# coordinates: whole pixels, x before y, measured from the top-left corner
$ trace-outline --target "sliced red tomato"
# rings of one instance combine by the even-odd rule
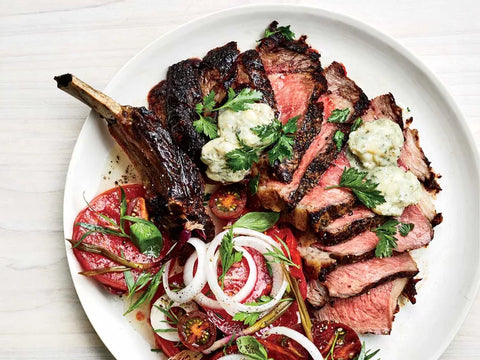
[[[106,220],[101,218],[98,213],[108,216],[118,224],[120,220],[120,191],[117,186],[95,197],[90,203],[90,207],[96,211],[94,211],[87,207],[78,214],[75,220],[74,224],[81,222],[98,225],[106,227],[111,225]],[[131,261],[141,263],[151,263],[159,259],[144,255],[143,256],[129,239],[112,235],[108,235],[97,233],[92,233],[83,240],[85,243],[94,244],[110,251]],[[74,248],[74,254],[84,270],[92,270],[117,266],[119,265],[101,255],[82,251]],[[111,291],[115,293],[125,292],[127,289],[124,277],[123,272],[118,272],[98,275],[93,277],[98,281],[104,285]],[[145,191],[142,185],[138,184],[128,184],[122,186],[126,194],[127,210],[129,205],[133,214],[135,206],[131,202],[140,203],[145,195]],[[72,238],[76,243],[88,230],[80,226],[74,226]],[[164,239],[164,247],[160,256],[163,256],[170,247],[170,243],[168,239]],[[142,272],[138,270],[131,270],[132,274],[135,278]],[[152,273],[159,269],[151,269]],[[126,225],[125,230],[129,229]]]
[[[210,322],[206,314],[201,311],[194,311],[184,315],[179,319],[177,327],[180,340],[187,348],[193,351],[201,351],[210,347],[216,339],[217,330],[214,324]]]
[[[246,249],[252,256],[257,267],[257,279],[253,291],[241,302],[254,302],[263,295],[268,295],[271,291],[273,280],[269,273],[264,257],[259,251],[247,247]],[[245,284],[248,278],[249,272],[248,263],[244,257],[240,262],[233,264],[226,274],[224,280],[224,291],[231,296],[235,295]],[[232,320],[232,316],[223,310],[204,308],[211,321],[225,334],[230,334],[237,333],[246,327],[242,322]],[[208,296],[214,298],[207,285],[203,292]],[[219,268],[217,274],[219,277],[221,274],[221,268]]]
[[[245,189],[239,185],[235,184],[234,185],[222,186],[215,191],[211,196],[209,201],[209,205],[214,215],[220,219],[229,220],[239,218],[242,214],[247,202],[247,197]]]
[[[298,243],[296,238],[293,234],[291,230],[287,227],[281,228],[275,226],[267,231],[267,236],[268,235],[280,243],[278,240],[279,237],[287,246],[292,260],[298,267],[291,266],[289,269],[290,273],[293,277],[297,279],[302,297],[306,300],[307,292],[307,284],[303,270],[302,262],[300,254],[298,250]],[[284,252],[285,256],[287,253],[283,246],[279,246]]]
[[[271,343],[276,344],[280,346],[289,352],[289,353],[294,355],[297,360],[305,360],[310,359],[308,351],[304,347],[288,337],[281,335],[269,335],[265,340]],[[286,326],[294,330],[304,334],[303,328],[300,323],[296,323],[288,325],[287,324],[275,325],[273,326]]]
[[[314,343],[325,358],[332,350],[333,345],[333,359],[341,359],[348,360],[353,359],[361,352],[361,343],[359,337],[352,328],[344,324],[330,321],[314,321],[312,328],[312,334]]]
[[[155,343],[156,345],[168,358],[173,356],[177,354],[181,351],[180,349],[175,342],[172,342],[164,339],[159,336],[155,336]]]
[[[287,337],[283,336],[270,336],[266,339],[256,339],[266,348],[268,355],[268,357],[273,359],[292,360],[305,360],[309,359],[309,355],[303,347]]]

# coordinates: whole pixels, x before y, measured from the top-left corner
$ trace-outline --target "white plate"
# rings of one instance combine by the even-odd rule
[[[146,105],[146,95],[150,88],[164,77],[169,64],[191,57],[202,57],[208,50],[235,39],[241,50],[251,49],[269,22],[276,19],[282,24],[290,24],[297,35],[307,34],[309,43],[321,53],[324,67],[334,60],[343,61],[350,75],[370,98],[391,91],[401,105],[411,108],[414,119],[413,127],[420,130],[421,143],[434,168],[443,175],[440,183],[443,189],[435,206],[444,214],[445,221],[436,228],[434,240],[429,247],[416,253],[424,280],[420,283],[417,304],[404,306],[396,317],[391,336],[365,336],[369,348],[381,348],[381,359],[438,359],[458,330],[475,296],[479,278],[479,182],[478,159],[472,139],[458,108],[439,81],[413,56],[395,41],[364,24],[346,17],[314,8],[294,6],[250,6],[219,12],[189,23],[167,34],[154,42],[125,65],[104,91],[121,103],[135,105]],[[117,297],[110,295],[92,281],[77,274],[81,270],[68,244],[67,255],[74,284],[86,313],[101,339],[117,359],[159,359],[159,354],[150,352],[151,346],[122,315],[124,303]],[[90,114],[81,132],[73,153],[66,182],[64,205],[64,229],[66,237],[70,237],[74,217],[83,206],[82,193],[89,199],[101,191],[106,184],[102,179],[113,143],[104,125],[94,114]],[[94,85],[96,79],[82,79]]]

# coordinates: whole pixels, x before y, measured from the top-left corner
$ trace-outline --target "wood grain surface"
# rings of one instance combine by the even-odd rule
[[[150,42],[166,32],[194,18],[222,9],[254,2],[237,0],[173,1],[59,0],[1,0],[0,5],[0,234],[2,241],[0,256],[0,272],[2,279],[0,295],[0,359],[113,359],[88,321],[76,295],[66,262],[62,228],[62,201],[66,172],[75,141],[88,112],[87,107],[58,91],[52,79],[54,75],[72,71],[82,79],[89,79],[98,88],[103,88],[124,63]],[[393,37],[418,56],[444,83],[462,110],[479,147],[480,139],[480,8],[477,0],[441,1],[430,0],[376,1],[341,0],[337,1],[289,1],[293,3],[314,5],[348,15],[366,23]],[[480,300],[478,296],[463,326],[441,359],[446,360],[480,359]],[[277,0],[263,3],[285,3]]]

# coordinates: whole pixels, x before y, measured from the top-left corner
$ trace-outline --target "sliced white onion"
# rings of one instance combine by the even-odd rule
[[[167,262],[163,275],[163,283],[165,291],[169,298],[178,303],[184,303],[192,300],[203,288],[207,283],[205,271],[205,264],[206,244],[198,238],[192,237],[187,242],[194,246],[196,252],[198,257],[198,264],[197,271],[191,282],[178,292],[174,292],[170,289],[168,279],[171,261]]]
[[[218,284],[217,279],[207,275],[209,285],[216,298],[225,310],[232,316],[239,312],[245,312],[249,313],[256,312],[266,312],[275,306],[282,298],[288,284],[281,268],[279,264],[272,263],[273,281],[271,295],[273,299],[269,302],[255,307],[243,304],[231,298],[223,292]],[[263,253],[271,250],[276,244],[270,237],[258,232],[246,229],[238,228],[233,229],[234,234],[247,235],[234,238],[234,243],[238,246],[246,246],[251,247]],[[213,273],[216,268],[219,254],[215,251],[220,242],[227,230],[219,234],[215,237],[207,251],[207,274]]]
[[[194,311],[198,310],[198,306],[193,302],[189,302],[181,304],[175,302],[170,306],[171,301],[167,295],[163,295],[154,302],[151,308],[150,319],[151,325],[154,330],[165,330],[165,331],[156,332],[159,336],[166,340],[176,342],[180,340],[178,335],[177,328],[169,324],[167,317],[163,312],[158,309],[158,307],[167,310],[168,308],[179,307],[188,312]]]
[[[291,329],[287,327],[279,326],[280,327],[275,327],[268,329],[265,333],[265,335],[283,335],[288,337],[295,341],[304,347],[309,353],[312,358],[316,360],[322,360],[323,358],[319,350],[314,343],[310,341],[307,337],[297,331]]]
[[[228,354],[230,355],[226,355],[218,359],[219,360],[247,360],[252,359],[248,357],[248,356],[240,354]]]
[[[200,291],[196,296],[195,294],[194,300],[203,307],[205,307],[216,310],[223,309],[219,302],[214,299],[209,298]],[[188,259],[185,264],[184,271],[184,281],[186,285],[190,284],[193,281],[194,265],[198,257],[195,251]]]

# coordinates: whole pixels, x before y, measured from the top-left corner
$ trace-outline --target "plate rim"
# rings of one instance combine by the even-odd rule
[[[107,93],[115,87],[125,69],[130,66],[158,43],[175,33],[196,24],[217,16],[240,16],[242,11],[269,10],[290,10],[296,13],[309,11],[316,15],[321,16],[347,24],[358,29],[375,39],[386,44],[391,44],[391,47],[402,52],[414,66],[424,73],[447,102],[447,106],[451,108],[457,115],[463,137],[467,140],[466,144],[472,157],[471,161],[475,168],[471,170],[475,173],[474,182],[478,185],[480,181],[480,155],[463,112],[459,107],[445,85],[432,70],[427,67],[421,59],[392,36],[373,26],[354,17],[313,5],[281,4],[249,4],[231,7],[199,16],[177,26],[154,39],[141,49],[122,66],[116,72],[105,87],[103,91]],[[480,262],[477,266],[467,297],[466,304],[448,333],[447,339],[433,354],[433,359],[439,359],[451,343],[463,324],[474,303],[480,289]],[[74,157],[79,157],[79,139],[89,119],[94,113],[90,111],[83,123],[72,151],[65,180],[64,194],[62,211],[64,239],[66,238],[71,224],[67,224],[65,210],[69,199],[67,189],[73,175]],[[67,255],[69,270],[75,290],[84,312],[99,338],[112,355],[115,356],[115,350],[111,348],[111,344],[107,344],[104,339],[97,331],[97,327],[84,306],[74,276],[78,275],[72,267],[70,259]],[[480,191],[477,185],[476,203],[480,205]],[[480,223],[476,227],[477,241],[480,241]],[[66,252],[71,251],[71,244],[65,240]]]

